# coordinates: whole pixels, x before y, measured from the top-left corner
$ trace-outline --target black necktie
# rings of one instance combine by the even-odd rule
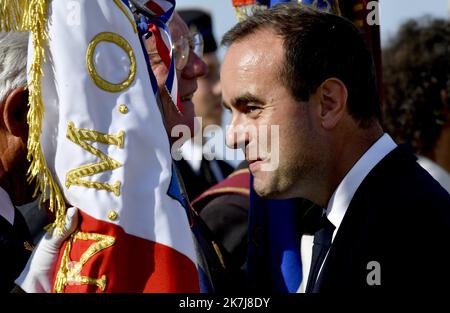
[[[306,289],[306,293],[310,293],[314,291],[314,287],[318,276],[319,271],[327,253],[331,245],[333,234],[335,227],[323,214],[321,221],[322,227],[316,232],[314,236],[314,240],[312,258],[310,270]]]

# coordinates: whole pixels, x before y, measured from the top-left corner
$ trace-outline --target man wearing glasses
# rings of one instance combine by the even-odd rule
[[[220,160],[223,157],[211,151],[210,144],[205,144],[208,140],[221,124],[222,116],[221,93],[219,73],[220,66],[218,58],[216,54],[217,44],[212,32],[212,21],[210,15],[203,11],[196,9],[189,10],[179,10],[178,12],[181,17],[188,26],[192,35],[193,43],[203,42],[203,52],[202,60],[206,63],[208,70],[206,74],[198,79],[198,88],[193,97],[194,109],[196,117],[201,122],[198,128],[202,130],[202,134],[196,134],[195,138],[186,141],[180,149],[180,159],[176,158],[175,162],[185,183],[188,196],[191,201],[195,199],[208,188],[221,181],[234,170],[226,161]],[[175,45],[175,51],[179,47]],[[196,49],[199,46],[194,45]]]
[[[200,34],[191,34],[186,24],[176,12],[175,12],[169,26],[173,42],[175,65],[178,82],[178,91],[181,102],[181,113],[177,108],[166,89],[164,84],[168,74],[169,70],[158,53],[155,46],[154,35],[147,39],[146,44],[147,51],[149,55],[151,66],[157,80],[163,105],[162,106],[166,129],[168,133],[171,144],[173,144],[177,138],[170,137],[171,129],[177,125],[185,125],[189,127],[192,135],[194,134],[194,123],[195,113],[192,98],[194,93],[197,89],[197,79],[207,73],[207,67],[205,63],[201,58],[203,53],[203,41]]]

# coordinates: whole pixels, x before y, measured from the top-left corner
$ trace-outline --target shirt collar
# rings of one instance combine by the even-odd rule
[[[4,218],[12,225],[14,224],[14,216],[15,212],[14,207],[8,194],[1,186],[0,188],[0,215]]]
[[[340,183],[330,199],[326,211],[327,218],[336,228],[333,237],[334,238],[351,201],[356,191],[362,182],[372,169],[389,153],[397,147],[396,143],[392,139],[386,132],[385,134],[376,141],[361,157],[355,164]]]
[[[450,194],[450,173],[448,172],[443,168],[435,162],[423,156],[418,156],[418,162],[424,169],[430,173],[432,177],[440,183],[442,187],[444,187]]]

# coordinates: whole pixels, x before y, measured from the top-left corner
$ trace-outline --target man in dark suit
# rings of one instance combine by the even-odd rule
[[[418,165],[412,153],[396,144],[380,125],[381,112],[372,58],[364,41],[355,26],[343,18],[291,4],[278,6],[261,12],[238,24],[224,36],[223,42],[228,48],[221,71],[221,79],[224,105],[232,111],[233,119],[227,134],[227,145],[237,147],[244,147],[250,170],[254,177],[254,190],[265,198],[280,199],[299,197],[312,201],[324,209],[310,223],[302,225],[301,253],[304,279],[299,291],[312,292],[438,290],[450,280],[450,260],[447,248],[450,242],[450,195],[424,170]]]

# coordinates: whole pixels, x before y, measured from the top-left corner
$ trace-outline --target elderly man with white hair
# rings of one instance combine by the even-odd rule
[[[26,175],[29,164],[26,157],[27,153],[27,146],[28,128],[26,120],[28,105],[28,93],[26,89],[26,71],[28,34],[17,32],[0,32],[0,256],[0,292],[9,292],[14,285],[14,280],[20,273],[28,259],[31,249],[29,232],[23,217],[15,206],[30,202],[33,198],[33,187],[26,182]]]

